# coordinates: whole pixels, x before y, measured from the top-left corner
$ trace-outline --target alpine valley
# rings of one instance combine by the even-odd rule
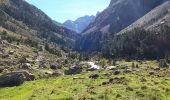
[[[0,0],[0,100],[170,100],[170,19],[170,0],[111,0],[110,3],[106,9],[94,16],[85,15],[74,21],[68,20],[64,23],[60,23],[52,19],[46,14],[34,5],[30,4],[25,0]]]

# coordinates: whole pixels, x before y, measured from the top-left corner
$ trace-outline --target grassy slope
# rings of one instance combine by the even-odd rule
[[[138,72],[126,74],[120,73],[122,74],[116,75],[120,77],[125,77],[125,80],[120,82],[115,82],[114,84],[110,84],[103,86],[99,86],[103,82],[107,82],[111,78],[113,78],[117,76],[112,74],[110,77],[108,77],[102,74],[109,73],[111,71],[91,72],[85,73],[80,75],[68,76],[63,76],[55,78],[41,80],[37,80],[32,82],[27,82],[21,86],[15,87],[5,88],[1,88],[0,91],[0,100],[54,100],[73,100],[71,99],[78,100],[89,100],[87,99],[103,100],[106,98],[106,100],[113,100],[117,99],[124,100],[169,100],[170,98],[170,81],[168,77],[168,75],[161,77],[152,76],[148,75],[149,71],[143,66],[150,64],[151,66],[156,65],[156,62],[151,61],[153,62],[145,62],[145,64],[141,64],[140,67],[140,71]],[[88,76],[92,73],[99,73],[100,77],[99,78],[95,80],[93,79],[89,79]],[[163,71],[159,71],[158,74],[161,75],[161,73],[166,73]],[[81,78],[85,78],[83,79],[74,79],[76,77]],[[125,63],[130,65],[132,63],[124,62]],[[118,63],[123,63],[122,61]],[[127,88],[131,88],[132,89],[127,89]],[[168,70],[165,71],[169,71],[169,68]]]

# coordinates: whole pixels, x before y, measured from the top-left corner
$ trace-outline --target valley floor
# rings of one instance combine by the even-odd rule
[[[140,63],[139,62],[135,62],[135,63],[139,63],[139,68],[135,68],[135,70],[131,72],[123,72],[122,70],[124,65],[129,66],[131,66],[132,62],[119,61],[118,64],[122,67],[119,67],[120,73],[115,73],[114,74],[112,70],[104,70],[89,72],[85,72],[81,74],[61,76],[53,78],[38,80],[30,82],[25,82],[23,85],[15,87],[1,88],[0,91],[0,100],[170,100],[170,69],[155,69],[154,66],[158,65],[157,61],[144,61]],[[88,77],[91,75],[97,75],[100,77],[92,77]]]

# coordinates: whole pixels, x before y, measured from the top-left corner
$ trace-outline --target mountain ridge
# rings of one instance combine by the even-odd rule
[[[68,20],[63,23],[63,26],[78,33],[81,33],[90,23],[94,22],[95,18],[95,16],[91,15],[92,16],[86,15],[81,17],[80,17],[75,20],[76,21]]]
[[[159,5],[166,1],[167,0],[157,0],[153,1],[139,0],[112,0],[109,6],[97,17],[95,21],[88,26],[82,34],[83,34],[82,38],[76,41],[77,45],[74,47],[78,50],[88,52],[99,52],[103,49],[102,45],[108,34],[112,34],[113,35],[118,32],[130,25],[143,16]]]

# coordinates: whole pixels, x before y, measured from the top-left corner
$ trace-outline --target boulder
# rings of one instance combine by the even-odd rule
[[[130,73],[134,70],[132,69],[125,69],[124,68],[123,73]]]
[[[116,66],[111,66],[107,67],[107,70],[118,70],[118,67]]]
[[[156,71],[160,70],[160,67],[157,66],[152,69]]]
[[[34,75],[29,73],[30,72],[24,71],[17,71],[19,72],[14,72],[10,73],[0,76],[0,87],[7,87],[18,86],[24,83],[24,81],[31,81],[35,79],[35,76]]]
[[[39,68],[47,68],[48,65],[45,63],[47,62],[41,61],[39,63]]]
[[[91,74],[89,77],[89,78],[96,79],[100,76],[97,74]]]
[[[22,69],[29,69],[31,66],[31,64],[29,63],[25,63],[22,65]]]
[[[56,70],[57,68],[57,66],[53,65],[50,66],[51,69]]]
[[[64,74],[67,75],[80,74],[82,72],[82,68],[80,67],[73,67],[71,68],[67,69],[69,70],[65,70]]]
[[[8,52],[10,53],[8,54],[12,55],[16,52],[12,50]]]
[[[113,71],[114,75],[117,75],[121,72],[119,70],[115,70]]]

